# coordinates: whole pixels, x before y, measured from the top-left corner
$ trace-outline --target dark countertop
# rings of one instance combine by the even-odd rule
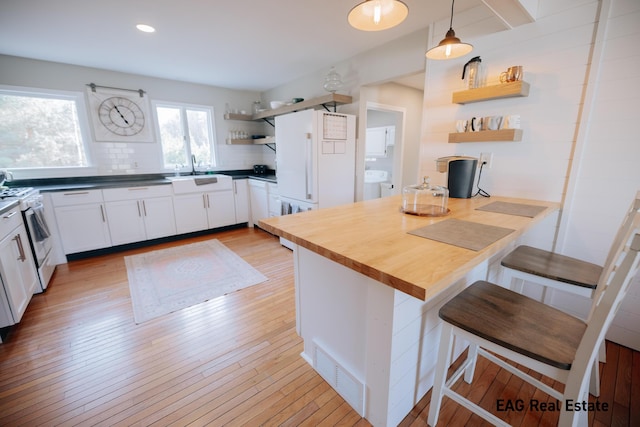
[[[7,212],[12,209],[19,204],[19,200],[11,200],[9,201],[0,201],[0,214],[5,214],[3,213]]]
[[[129,187],[163,185],[168,185],[172,182],[166,177],[172,177],[172,174],[141,174],[139,175],[97,176],[58,178],[26,179],[20,180],[14,180],[8,183],[12,187],[33,187],[43,192],[47,192],[68,191],[86,189],[99,189]],[[231,171],[214,171],[213,174],[222,174],[231,176],[234,179],[243,179],[252,178],[277,183],[275,172],[271,170],[266,174],[258,175],[253,173],[253,170],[233,170]],[[205,176],[205,173],[198,173],[197,176]]]

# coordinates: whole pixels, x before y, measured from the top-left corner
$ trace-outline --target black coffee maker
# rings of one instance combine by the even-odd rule
[[[473,187],[478,160],[476,158],[464,156],[449,156],[436,159],[438,172],[447,172],[447,187],[449,191],[449,196],[453,198],[468,198],[472,197]]]

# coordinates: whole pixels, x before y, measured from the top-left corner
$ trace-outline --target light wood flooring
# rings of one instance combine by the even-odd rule
[[[0,345],[0,426],[102,425],[107,426],[225,425],[236,426],[314,426],[323,425],[368,426],[368,422],[360,418],[301,358],[302,343],[295,331],[295,320],[292,253],[279,245],[276,238],[260,230],[240,229],[175,242],[72,262],[59,266],[47,292],[34,297],[20,325],[12,330],[6,343]],[[124,256],[216,237],[269,278],[267,282],[137,325],[133,321]],[[610,402],[612,410],[590,417],[590,425],[640,425],[640,353],[608,342],[608,363],[602,365],[602,401]],[[486,407],[495,412],[495,399],[546,399],[495,366],[480,361],[473,390],[464,383],[459,385],[460,392],[474,394]],[[517,426],[555,425],[557,413],[511,412],[498,414]],[[445,398],[440,425],[479,425],[482,421]],[[402,426],[425,426],[430,396],[429,392],[402,422]]]

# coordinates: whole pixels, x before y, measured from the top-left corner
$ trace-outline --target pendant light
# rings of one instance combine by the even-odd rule
[[[471,52],[474,46],[466,43],[462,43],[460,39],[455,36],[455,33],[452,27],[454,4],[455,0],[452,0],[450,27],[445,37],[437,46],[430,49],[426,52],[426,57],[429,59],[435,59],[439,60],[456,58],[467,54]]]
[[[348,21],[350,25],[357,29],[364,31],[379,31],[391,28],[401,23],[408,16],[408,8],[406,4],[398,0],[366,0],[352,8],[348,15]]]

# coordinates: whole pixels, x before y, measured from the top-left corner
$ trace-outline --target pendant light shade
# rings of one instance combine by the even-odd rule
[[[352,8],[348,15],[348,21],[350,25],[357,29],[364,31],[379,31],[391,28],[399,24],[404,21],[408,14],[408,8],[406,4],[398,0],[366,0]]]
[[[434,59],[439,60],[456,58],[467,54],[471,52],[473,48],[471,44],[463,43],[455,34],[455,32],[452,27],[454,4],[454,0],[452,0],[452,7],[450,23],[450,27],[445,37],[437,46],[430,49],[426,52],[426,57],[429,59]]]

